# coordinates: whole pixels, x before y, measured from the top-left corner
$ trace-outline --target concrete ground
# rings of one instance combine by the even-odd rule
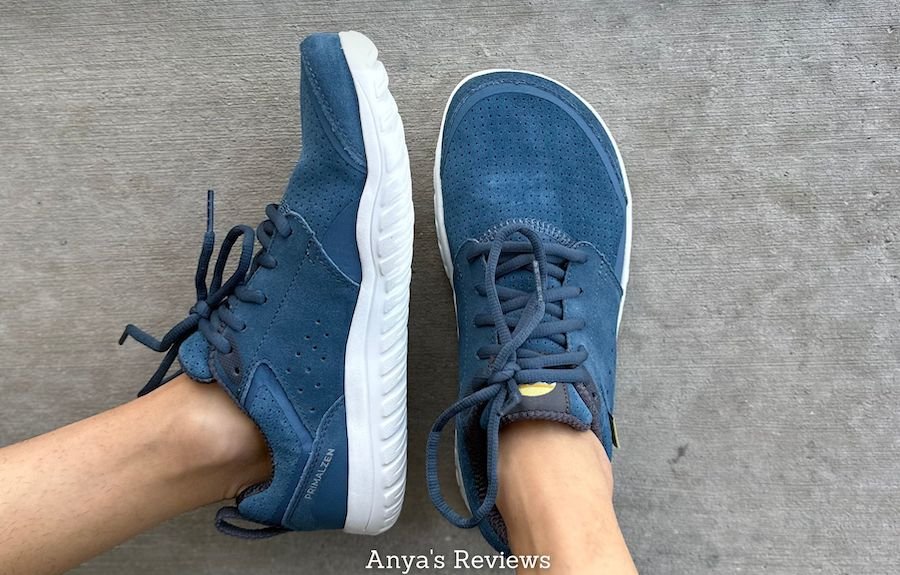
[[[644,573],[896,574],[900,539],[900,305],[900,8],[894,0],[828,1],[421,2],[386,1],[164,3],[127,1],[0,1],[0,362],[0,445],[14,442],[128,401],[160,359],[137,344],[115,345],[122,326],[131,320],[158,334],[182,317],[192,301],[192,277],[202,234],[205,189],[218,189],[218,228],[261,220],[264,203],[278,199],[298,152],[297,41],[312,31],[358,29],[379,45],[408,133],[417,216],[410,340],[410,486],[399,526],[377,540],[324,532],[246,544],[217,535],[209,508],[172,520],[76,570],[80,574],[206,574],[361,573],[373,545],[383,553],[450,553],[456,548],[488,552],[477,533],[452,529],[433,511],[423,488],[423,444],[431,419],[455,397],[454,326],[450,294],[436,248],[431,204],[433,151],[444,101],[459,79],[478,68],[509,67],[545,72],[576,89],[601,112],[620,143],[634,190],[635,222],[632,276],[620,340],[617,416],[623,445],[616,455],[617,507],[637,563]]]

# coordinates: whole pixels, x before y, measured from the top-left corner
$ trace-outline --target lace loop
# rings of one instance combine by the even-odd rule
[[[517,385],[541,381],[572,382],[585,381],[588,377],[582,365],[588,356],[585,349],[565,350],[567,333],[585,327],[583,319],[563,318],[562,301],[582,294],[579,287],[563,285],[551,287],[550,278],[562,285],[569,263],[583,263],[588,257],[577,249],[554,243],[545,244],[537,232],[522,224],[513,224],[499,230],[491,242],[478,243],[468,254],[469,262],[485,257],[485,282],[476,286],[478,293],[487,298],[487,311],[475,315],[475,324],[481,327],[494,326],[498,342],[483,346],[477,352],[478,358],[489,361],[484,371],[475,377],[473,392],[455,402],[438,417],[428,437],[426,449],[426,476],[429,494],[438,511],[458,527],[469,528],[479,524],[495,507],[499,484],[497,468],[501,417],[522,400]],[[466,411],[482,408],[480,421],[485,429],[487,441],[486,459],[487,481],[483,500],[466,518],[452,509],[443,496],[438,476],[438,448],[443,430],[450,421]],[[528,292],[496,284],[499,278],[529,267],[532,273],[534,291]],[[563,350],[556,352],[538,351],[527,346],[534,338],[548,338]],[[528,241],[510,240],[516,234],[523,236]]]
[[[275,234],[285,236],[290,235],[290,224],[275,203],[266,207],[267,220],[260,224],[256,232],[263,247],[254,257],[254,230],[246,225],[238,225],[229,230],[221,245],[213,270],[212,278],[207,286],[207,277],[215,242],[214,221],[214,190],[207,190],[207,225],[195,275],[195,285],[197,300],[191,307],[187,316],[168,331],[161,339],[157,339],[133,324],[128,324],[119,340],[121,346],[129,336],[143,345],[157,352],[167,352],[156,371],[138,395],[145,395],[166,382],[165,375],[176,359],[179,347],[189,336],[198,330],[219,353],[230,353],[231,345],[223,333],[225,325],[234,330],[241,330],[246,326],[228,306],[228,299],[233,295],[239,300],[254,303],[264,303],[265,295],[258,290],[252,290],[244,286],[257,267],[274,267],[274,259],[269,250]],[[234,247],[240,241],[241,250],[236,269],[228,278],[224,277],[225,269]],[[263,266],[260,261],[271,264]]]

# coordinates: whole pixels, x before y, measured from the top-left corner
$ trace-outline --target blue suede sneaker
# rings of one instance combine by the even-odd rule
[[[165,375],[177,356],[183,371],[197,381],[220,383],[258,425],[270,447],[274,471],[270,481],[249,488],[238,496],[237,506],[221,509],[215,522],[222,532],[255,539],[289,530],[342,529],[350,533],[377,534],[391,527],[400,513],[404,492],[406,468],[406,373],[407,323],[413,235],[413,212],[409,163],[402,124],[374,44],[357,32],[312,35],[301,43],[300,99],[303,141],[302,153],[280,204],[271,204],[255,233],[262,247],[254,257],[254,232],[244,225],[233,228],[222,243],[209,287],[205,281],[214,243],[212,201],[210,192],[207,230],[196,276],[197,300],[187,317],[158,341],[130,324],[123,334],[167,355],[142,394],[166,382]],[[240,241],[241,252],[235,272],[225,280],[224,271],[233,246]],[[259,530],[233,525],[232,518],[261,523]]]
[[[505,523],[497,509],[499,429],[506,423],[523,420],[552,420],[595,435],[609,455],[617,442],[613,417],[616,340],[627,279],[631,226],[631,199],[621,158],[611,135],[592,107],[564,85],[537,74],[512,71],[486,71],[468,77],[456,88],[447,105],[438,142],[434,173],[436,225],[443,264],[454,289],[459,338],[459,399],[437,419],[428,438],[426,464],[429,493],[437,509],[453,524],[466,528],[478,526],[489,543],[499,551],[510,553]],[[454,419],[457,477],[470,515],[465,517],[453,510],[444,499],[438,480],[438,447],[443,428]]]

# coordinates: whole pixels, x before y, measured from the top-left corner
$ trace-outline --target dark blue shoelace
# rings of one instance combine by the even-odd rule
[[[159,340],[132,324],[128,324],[119,340],[120,345],[130,336],[137,341],[155,351],[166,354],[156,371],[138,395],[145,395],[168,381],[165,377],[177,356],[180,345],[192,334],[199,331],[210,345],[223,354],[231,353],[231,345],[219,328],[224,325],[238,332],[246,327],[245,323],[233,313],[228,304],[229,297],[234,297],[241,301],[259,304],[266,302],[265,293],[246,287],[246,283],[258,267],[273,268],[278,264],[269,252],[269,248],[276,234],[286,237],[292,232],[289,223],[276,204],[269,204],[265,211],[267,219],[260,223],[255,234],[263,248],[253,257],[254,230],[245,225],[234,226],[228,233],[220,248],[214,268],[212,279],[207,287],[206,280],[215,242],[214,221],[214,192],[209,189],[207,197],[207,224],[195,277],[197,300],[185,318],[174,326]],[[239,239],[242,243],[239,260],[235,271],[224,281],[224,271],[232,249]]]
[[[229,298],[234,297],[243,302],[264,304],[267,298],[262,291],[249,288],[246,284],[258,268],[274,269],[278,263],[269,251],[276,234],[287,238],[292,232],[289,222],[277,204],[268,204],[265,210],[266,218],[257,227],[255,235],[262,247],[254,257],[254,230],[244,225],[235,226],[228,233],[220,248],[210,285],[205,284],[215,242],[214,223],[214,192],[209,189],[207,197],[207,224],[195,277],[197,300],[188,313],[187,317],[174,326],[159,340],[132,324],[127,325],[119,341],[120,345],[130,336],[140,343],[158,352],[167,352],[154,374],[138,395],[145,395],[168,381],[165,377],[177,356],[180,345],[195,332],[199,331],[208,343],[220,353],[231,353],[231,344],[220,328],[226,326],[239,332],[247,326],[229,307]],[[248,539],[268,538],[287,531],[280,526],[265,526],[253,529],[235,525],[230,521],[243,518],[236,507],[228,506],[219,509],[214,523],[221,532],[237,537]],[[233,247],[240,239],[242,243],[240,257],[235,271],[224,281],[224,271]]]
[[[477,353],[479,358],[489,361],[484,371],[475,378],[473,392],[453,404],[438,417],[428,437],[426,452],[426,476],[429,494],[437,510],[455,526],[469,528],[481,522],[494,508],[498,491],[498,450],[501,418],[521,400],[518,385],[544,381],[562,383],[584,382],[590,379],[582,365],[587,358],[587,350],[566,351],[566,333],[585,328],[584,319],[563,318],[563,301],[582,294],[581,287],[563,284],[568,263],[583,263],[587,256],[573,248],[551,242],[545,243],[535,231],[525,225],[513,224],[500,230],[491,242],[478,243],[468,254],[469,261],[486,256],[484,285],[475,286],[479,293],[488,298],[487,311],[475,316],[477,326],[494,326],[499,343],[482,346]],[[486,421],[487,451],[487,484],[484,498],[467,518],[454,511],[443,497],[438,476],[438,450],[443,428],[458,415],[475,408],[483,408],[481,421]],[[528,268],[533,272],[534,291],[529,292],[496,284],[501,277]],[[560,351],[537,350],[528,345],[537,338],[548,338]],[[527,241],[510,240],[517,234],[524,236]]]

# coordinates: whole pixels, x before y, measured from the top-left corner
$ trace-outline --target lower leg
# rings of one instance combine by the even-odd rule
[[[558,423],[547,421],[524,421],[507,425],[501,432],[499,498],[497,504],[506,524],[512,551],[518,555],[548,555],[552,566],[542,573],[582,573],[633,574],[637,572],[619,527],[612,504],[613,479],[610,462],[600,442],[589,432],[580,432]]]
[[[90,418],[0,450],[0,570],[5,575],[58,573],[66,570],[163,521],[200,506],[234,497],[242,489],[267,478],[270,472],[267,447],[255,424],[242,412],[218,385],[199,384],[181,375],[158,390],[129,403]]]

